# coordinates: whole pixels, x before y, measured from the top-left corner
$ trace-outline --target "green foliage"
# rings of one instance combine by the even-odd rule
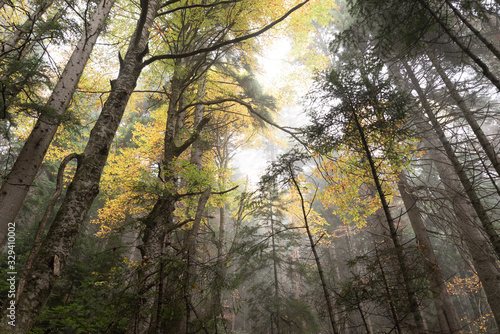
[[[0,70],[0,118],[10,118],[9,114],[13,109],[17,107],[31,115],[32,111],[24,105],[25,101],[36,101],[29,103],[42,104],[42,99],[39,95],[41,89],[50,87],[50,81],[46,73],[47,67],[40,56],[31,56],[20,59],[6,59]]]
[[[67,332],[76,333],[117,333],[125,331],[133,308],[132,306],[135,296],[129,288],[127,279],[132,270],[127,262],[123,260],[123,245],[118,238],[106,240],[93,238],[87,235],[79,241],[73,251],[68,265],[65,269],[60,281],[32,331],[34,333],[46,333],[50,332],[61,333]]]
[[[401,141],[409,135],[409,130],[403,123],[410,111],[409,101],[406,93],[399,91],[389,76],[382,62],[368,53],[361,55],[354,53],[345,53],[337,64],[337,68],[321,75],[317,80],[317,88],[310,96],[311,106],[308,111],[313,123],[305,129],[309,140],[314,147],[321,152],[326,153],[342,144],[347,145],[356,151],[362,150],[359,143],[359,132],[357,120],[367,136],[372,138],[369,145],[374,145],[378,142],[383,145],[377,145],[379,149],[384,147],[391,148],[391,141]],[[390,149],[384,149],[385,153],[390,154]]]
[[[336,36],[333,48],[338,50],[339,46],[343,45],[352,49],[362,48],[368,43],[367,36],[370,36],[370,41],[380,54],[386,55],[390,55],[394,53],[401,55],[406,54],[418,44],[426,33],[430,33],[439,34],[439,28],[429,13],[420,5],[418,1],[406,0],[392,0],[388,1],[378,0],[348,0],[349,11],[353,19],[349,28],[346,29]],[[429,3],[431,1],[423,0]]]
[[[344,281],[338,293],[336,304],[344,309],[348,313],[359,313],[360,305],[370,303],[373,308],[380,309],[380,314],[386,314],[390,321],[394,321],[386,310],[390,302],[393,305],[397,313],[399,321],[406,318],[410,313],[406,292],[398,286],[401,274],[398,270],[395,261],[396,252],[392,249],[381,250],[349,260],[347,264],[350,275],[349,279]],[[416,292],[419,300],[430,297],[430,292],[419,254],[418,249],[407,247],[405,255],[409,263],[412,263],[408,273],[410,277],[411,283]],[[360,273],[358,268],[363,267],[365,269]]]

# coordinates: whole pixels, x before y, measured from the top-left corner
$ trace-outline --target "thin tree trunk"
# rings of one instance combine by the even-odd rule
[[[500,51],[488,40],[483,36],[479,30],[474,27],[456,7],[452,4],[450,0],[445,0],[446,4],[450,7],[456,16],[468,27],[471,32],[473,32],[476,37],[494,54],[496,58],[500,61]]]
[[[425,112],[431,123],[433,128],[439,139],[445,151],[448,158],[451,162],[454,169],[461,182],[469,200],[473,207],[482,225],[484,230],[488,236],[495,252],[498,258],[500,259],[500,237],[496,231],[490,218],[477,195],[471,182],[467,176],[462,165],[455,154],[452,147],[445,134],[440,124],[430,106],[425,95],[420,86],[416,77],[408,63],[403,62],[406,71],[414,87],[424,108]]]
[[[428,11],[434,19],[441,27],[443,30],[458,47],[466,54],[481,68],[482,72],[491,82],[500,92],[500,81],[491,71],[486,63],[485,63],[465,45],[460,41],[457,37],[447,26],[439,17],[429,6],[426,2],[426,0],[418,0],[422,7]]]
[[[412,228],[415,234],[421,252],[424,260],[424,265],[433,296],[436,310],[440,327],[441,333],[458,333],[461,329],[454,305],[449,294],[439,265],[438,264],[434,251],[417,205],[417,199],[410,190],[404,173],[402,172],[399,177],[398,188],[408,214]]]
[[[275,315],[275,322],[276,326],[277,334],[281,334],[281,330],[280,325],[281,319],[280,310],[279,291],[278,268],[275,235],[274,220],[273,216],[272,205],[270,209],[271,232],[272,252],[273,263],[274,285],[274,293]],[[271,325],[272,327],[272,322]]]
[[[15,333],[27,333],[41,312],[60,276],[79,233],[80,228],[93,202],[99,191],[99,182],[113,140],[129,98],[135,87],[142,68],[142,58],[147,48],[150,30],[157,10],[158,0],[145,0],[137,27],[123,62],[123,66],[110,94],[96,123],[90,134],[89,141],[85,149],[80,167],[77,170],[64,200],[34,261],[34,265],[28,276],[24,291],[20,297],[18,306]]]
[[[291,179],[299,195],[301,203],[301,207],[305,226],[308,237],[310,244],[311,249],[313,253],[316,264],[322,287],[331,324],[334,334],[339,334],[331,301],[330,295],[324,274],[319,256],[316,249],[316,243],[314,242],[312,234],[310,230],[308,219],[308,214],[306,213],[305,202],[302,193],[298,184],[295,178],[294,172],[291,166],[289,166],[289,170]]]
[[[500,159],[494,149],[493,146],[474,117],[473,113],[466,104],[464,98],[459,93],[439,63],[435,56],[428,52],[429,59],[445,84],[451,97],[453,98],[476,136],[480,144],[494,168],[498,176],[500,176]]]
[[[450,149],[445,149],[442,138],[438,138],[434,131],[428,128],[427,120],[422,119],[417,125],[423,130],[424,136],[428,144],[426,149],[430,154],[445,188],[449,195],[457,219],[456,223],[468,249],[478,276],[483,285],[486,293],[488,302],[494,315],[497,325],[500,329],[500,269],[497,263],[497,259],[490,248],[491,243],[487,241],[482,232],[478,228],[476,224],[477,212],[467,200],[463,194],[463,185],[458,177],[455,164],[452,162],[453,167],[450,166]],[[433,115],[430,105],[426,98],[415,77],[413,72],[408,72],[425,111]],[[407,71],[411,71],[411,68],[406,63]],[[441,152],[440,148],[444,148],[446,154]]]
[[[363,130],[356,113],[352,113],[353,118],[360,137],[365,155],[369,163],[371,172],[382,206],[390,232],[390,236],[395,248],[397,258],[403,280],[403,283],[407,293],[411,313],[413,314],[416,326],[419,332],[424,332],[424,324],[420,315],[418,303],[412,286],[403,252],[403,248],[400,244],[394,220],[391,215],[389,206],[377,172],[376,166],[374,161]]]
[[[47,109],[53,110],[54,115],[50,116],[42,114],[24,145],[12,169],[5,179],[0,190],[0,250],[5,244],[7,227],[9,222],[13,222],[21,207],[35,177],[40,168],[44,157],[57,130],[61,117],[66,111],[97,39],[105,23],[107,17],[115,0],[101,0],[78,43],[69,60],[46,105]]]
[[[390,299],[389,300],[388,303],[392,318],[393,318],[394,324],[396,331],[397,334],[399,334],[403,333],[401,329],[400,322],[391,297],[392,296],[387,279],[381,260],[380,256],[378,252],[378,246],[376,241],[375,244],[375,248],[376,256],[383,282],[385,291],[386,293],[386,298]]]
[[[54,0],[44,0],[46,1],[37,2],[38,6],[34,11],[35,12],[29,14],[27,19],[22,25],[18,26],[12,34],[8,38],[5,42],[1,43],[0,50],[0,63],[4,60],[10,52],[19,47],[18,44],[22,38],[27,38],[24,44],[29,43],[28,39],[33,32],[34,26],[37,22],[52,4],[53,4]]]
[[[16,294],[16,302],[20,301],[19,300],[19,296],[22,294],[26,280],[26,277],[31,268],[34,258],[40,246],[45,228],[47,222],[52,212],[57,200],[62,192],[64,171],[66,166],[71,160],[76,159],[82,159],[78,154],[73,153],[64,158],[60,165],[58,172],[56,184],[56,190],[48,205],[43,217],[37,229],[33,243],[32,248],[27,259],[20,279],[19,280],[18,286]]]

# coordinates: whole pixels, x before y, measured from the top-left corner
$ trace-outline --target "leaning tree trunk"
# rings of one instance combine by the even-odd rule
[[[425,269],[433,296],[441,333],[459,333],[461,327],[452,301],[445,284],[445,280],[437,260],[419,209],[417,205],[417,199],[410,189],[404,173],[402,172],[399,177],[398,188],[406,209],[410,222],[423,257]]]
[[[487,47],[490,52],[494,54],[496,58],[500,61],[500,50],[497,49],[492,42],[487,39],[479,30],[475,28],[459,10],[454,6],[450,0],[445,0],[445,2],[448,6],[459,19],[468,27],[471,32],[473,32],[476,37]]]
[[[485,63],[475,54],[472,51],[468,46],[461,42],[459,38],[455,34],[429,5],[426,0],[417,0],[421,5],[433,18],[438,25],[442,28],[445,33],[463,52],[469,56],[472,60],[482,71],[482,72],[500,92],[500,81],[498,77],[491,71],[486,63]]]
[[[488,236],[495,252],[498,258],[500,259],[500,238],[491,220],[475,190],[463,167],[455,153],[432,109],[412,69],[408,63],[403,60],[403,65],[415,89],[424,108],[426,114],[432,125],[432,127],[440,141],[462,185],[464,190],[478,217],[482,225],[484,230]]]
[[[437,169],[457,218],[456,224],[467,247],[473,262],[474,267],[486,293],[487,299],[494,316],[498,327],[500,328],[500,268],[497,263],[497,259],[490,247],[491,244],[480,229],[477,226],[478,217],[475,209],[465,196],[463,185],[456,172],[455,165],[450,166],[450,160],[448,154],[448,150],[444,149],[446,154],[442,152],[443,147],[443,143],[423,117],[417,124],[423,134],[422,137],[426,139],[426,150],[430,155]],[[417,84],[416,89],[424,109],[431,111],[430,106],[421,88]]]
[[[428,56],[431,62],[445,84],[451,97],[453,98],[461,111],[464,117],[473,131],[480,144],[498,175],[500,177],[500,159],[495,151],[493,146],[474,117],[473,113],[465,102],[464,98],[460,94],[444,70],[439,63],[435,56],[429,53]]]
[[[115,0],[101,0],[96,10],[88,24],[52,93],[45,107],[51,110],[50,115],[42,114],[24,145],[12,169],[5,179],[0,190],[0,249],[4,248],[8,223],[13,221],[19,211],[35,177],[40,168],[44,157],[57,130],[61,117],[66,111],[94,46]]]
[[[403,280],[403,285],[407,293],[410,310],[413,316],[417,330],[420,332],[425,332],[425,324],[421,316],[417,299],[413,288],[411,282],[407,265],[404,256],[403,249],[400,243],[394,220],[390,211],[389,204],[384,193],[374,160],[373,159],[363,128],[358,118],[357,114],[353,111],[352,116],[363,147],[364,154],[368,161],[372,177],[381,202],[383,211],[388,225],[391,239],[394,245],[397,260]]]
[[[450,161],[442,151],[442,147],[437,137],[431,130],[426,132],[425,136],[427,143],[425,149],[428,153],[436,167],[440,178],[448,195],[448,199],[452,204],[456,219],[455,223],[470,255],[472,262],[486,294],[486,298],[493,313],[498,328],[500,328],[500,267],[487,239],[478,227],[476,214],[464,195],[462,186],[454,170],[450,165]]]
[[[123,115],[125,108],[142,70],[142,59],[146,52],[151,27],[155,17],[159,0],[142,1],[141,15],[127,52],[123,61],[123,65],[118,77],[114,83],[111,92],[95,125],[90,134],[89,140],[83,154],[83,158],[68,189],[66,196],[34,261],[33,267],[28,275],[24,291],[20,298],[17,307],[17,318],[14,333],[27,333],[40,314],[60,276],[76,240],[79,234],[80,228],[93,202],[99,191],[99,181],[109,153],[110,147]]]

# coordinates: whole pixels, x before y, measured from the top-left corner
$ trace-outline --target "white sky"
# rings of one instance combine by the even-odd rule
[[[291,48],[291,44],[287,39],[282,39],[275,42],[272,47],[265,51],[262,56],[257,57],[263,72],[256,77],[265,90],[272,89],[286,69],[288,64],[287,55]],[[262,154],[262,150],[256,149],[244,149],[235,155],[234,161],[234,165],[243,175],[239,176],[244,178],[248,177],[250,185],[253,186],[258,182],[261,175],[265,170],[268,164],[266,157]]]

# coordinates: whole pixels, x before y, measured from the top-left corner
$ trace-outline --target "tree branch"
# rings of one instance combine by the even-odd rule
[[[190,196],[199,195],[204,193],[204,191],[200,192],[195,192],[191,193],[179,194],[177,196],[178,199],[184,197]],[[210,194],[212,194],[221,195],[232,191],[238,188],[240,186],[235,186],[231,188],[230,189],[218,192],[210,192]]]
[[[206,124],[210,121],[210,117],[205,117],[200,121],[191,137],[186,140],[181,146],[177,147],[175,147],[174,151],[174,155],[177,157],[181,155],[186,149],[198,139],[201,131]]]
[[[202,48],[191,52],[171,55],[162,55],[154,56],[146,60],[142,64],[143,68],[154,62],[154,61],[168,59],[174,59],[185,58],[199,54],[214,51],[224,46],[225,46],[241,42],[255,37],[260,35],[273,27],[279,23],[283,21],[294,12],[310,1],[306,0],[300,3],[291,9],[280,18],[261,29],[253,33],[236,38],[225,41],[206,48]]]
[[[211,4],[199,4],[184,6],[175,8],[175,9],[168,10],[164,12],[158,13],[157,16],[160,16],[167,15],[180,10],[196,8],[207,8],[214,7],[218,5],[235,3],[240,2],[242,1],[240,0],[234,0],[230,1],[222,1]]]
[[[302,145],[307,148],[309,146],[299,138],[295,132],[291,131],[286,127],[281,126],[275,123],[266,117],[260,114],[253,109],[252,105],[246,102],[236,98],[226,98],[222,99],[209,101],[202,101],[187,105],[181,111],[181,112],[188,108],[198,105],[206,105],[206,106],[228,102],[234,102],[242,105],[246,107],[250,113],[256,116],[262,120],[266,123],[276,128],[289,134]]]

